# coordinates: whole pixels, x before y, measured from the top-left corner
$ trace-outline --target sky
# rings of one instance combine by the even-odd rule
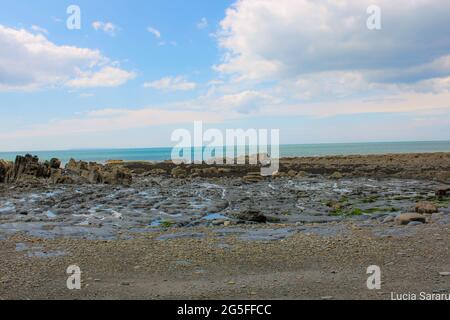
[[[299,0],[166,0],[22,1],[0,1],[0,151],[148,147],[172,146],[171,133],[178,128],[193,129],[193,121],[203,121],[206,128],[251,128],[280,129],[281,143],[315,143],[434,140],[450,140],[450,4],[449,0],[325,0],[321,1]],[[80,10],[80,29],[69,29],[66,21],[74,17],[66,9],[75,4]],[[380,28],[368,28],[367,21],[375,16],[367,9],[374,4],[378,5]]]

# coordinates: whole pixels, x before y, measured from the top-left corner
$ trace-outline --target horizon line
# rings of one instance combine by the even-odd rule
[[[48,152],[60,152],[83,151],[106,150],[128,150],[151,149],[172,149],[176,146],[154,146],[152,147],[117,147],[103,148],[99,147],[87,148],[60,149],[55,149],[51,150],[47,149],[37,150],[22,150],[4,151],[0,151],[0,154],[13,153],[19,153]],[[450,139],[446,139],[442,140],[415,140],[393,141],[368,141],[346,142],[330,142],[308,143],[282,143],[278,146],[296,146],[303,145],[301,146],[324,145],[332,145],[355,144],[373,144],[386,143],[390,144],[405,143],[430,143],[449,142],[450,144]],[[240,147],[246,147],[253,146],[255,145],[246,145]],[[199,146],[193,146],[190,148],[196,148],[201,147]],[[227,148],[232,146],[225,146],[224,144],[223,148]],[[269,146],[273,146],[270,143]],[[202,147],[208,147],[206,146],[201,146]]]

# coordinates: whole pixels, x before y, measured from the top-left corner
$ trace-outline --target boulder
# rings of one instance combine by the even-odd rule
[[[407,225],[411,222],[417,222],[426,223],[426,217],[420,214],[416,213],[406,213],[400,215],[395,218],[395,222],[400,225]]]
[[[437,206],[430,202],[424,201],[422,202],[418,202],[415,207],[415,211],[416,213],[427,214],[431,214],[439,212]]]
[[[240,220],[252,222],[262,223],[266,223],[267,221],[267,217],[259,211],[250,209],[237,213],[233,214],[234,217]]]

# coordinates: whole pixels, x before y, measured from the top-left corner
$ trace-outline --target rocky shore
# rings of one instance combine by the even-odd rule
[[[0,256],[0,297],[8,298],[47,297],[53,298],[74,296],[59,281],[65,277],[62,266],[68,262],[83,264],[93,275],[89,285],[94,285],[95,276],[101,272],[109,281],[94,294],[88,290],[76,298],[117,297],[124,297],[183,298],[202,297],[199,289],[189,297],[188,284],[181,280],[187,270],[200,280],[190,284],[206,287],[205,281],[214,281],[211,277],[235,282],[239,272],[233,265],[233,261],[244,270],[246,287],[236,291],[228,291],[230,284],[217,282],[217,291],[209,293],[205,298],[220,298],[220,291],[228,298],[281,298],[286,290],[288,298],[308,298],[308,293],[297,290],[285,281],[278,297],[270,296],[269,284],[250,290],[249,282],[276,273],[280,277],[310,277],[311,298],[329,296],[326,291],[332,291],[335,298],[351,296],[351,291],[335,291],[327,285],[313,282],[322,280],[319,274],[311,276],[314,265],[325,270],[345,269],[348,274],[339,281],[351,283],[351,268],[357,268],[356,260],[364,265],[394,263],[396,252],[403,252],[402,263],[425,269],[425,261],[435,261],[431,269],[437,268],[444,273],[450,264],[449,244],[450,204],[450,153],[419,154],[302,158],[281,159],[279,172],[270,177],[261,177],[258,166],[242,165],[229,166],[183,165],[177,166],[170,162],[157,163],[112,161],[102,164],[72,160],[63,166],[58,159],[42,162],[30,155],[18,156],[14,162],[0,161]],[[415,281],[404,285],[411,289],[450,290],[448,283],[434,283],[443,276],[417,281],[418,274],[409,277]],[[114,277],[120,265],[120,280],[125,283],[138,282],[136,276],[141,276],[158,286],[152,292],[119,284]],[[47,282],[24,276],[23,282],[16,277],[38,266],[44,268],[35,271]],[[242,253],[246,258],[239,262],[229,258]],[[300,258],[308,265],[309,271],[303,274]],[[364,279],[365,271],[361,265],[357,271]],[[230,270],[219,267],[222,260]],[[382,298],[366,293],[367,298]],[[50,272],[60,272],[53,279]],[[427,258],[415,259],[425,253]]]

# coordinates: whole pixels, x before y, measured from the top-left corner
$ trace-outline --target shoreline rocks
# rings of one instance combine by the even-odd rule
[[[119,166],[106,166],[92,162],[76,161],[72,158],[65,167],[61,169],[61,160],[54,158],[49,161],[39,162],[39,157],[28,154],[24,156],[17,156],[14,163],[2,160],[0,160],[0,183],[12,183],[38,181],[42,180],[54,184],[85,184],[83,183],[93,184],[130,185],[132,182],[132,176],[127,169]]]

